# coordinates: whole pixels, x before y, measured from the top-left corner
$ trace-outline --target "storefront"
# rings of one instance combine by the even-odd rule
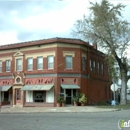
[[[73,97],[77,96],[78,95],[78,91],[80,88],[78,85],[78,78],[61,78],[60,91],[61,94],[63,94],[67,105],[71,105],[73,101]]]
[[[11,86],[0,86],[0,101],[1,105],[9,105],[11,102]]]

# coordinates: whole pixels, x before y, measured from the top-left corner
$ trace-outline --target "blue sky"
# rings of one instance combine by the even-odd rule
[[[88,7],[90,6],[89,1],[89,0],[14,0],[0,0],[0,40],[0,45],[8,44],[26,41],[44,39],[48,38],[59,37],[72,38],[71,31],[72,30],[74,26],[73,26],[77,19],[82,19],[82,18],[84,14],[89,15],[89,12]],[[109,0],[112,4],[122,3],[126,5],[128,5],[127,6],[124,11],[124,16],[129,22],[130,20],[130,13],[129,15],[130,1],[128,0]],[[96,1],[99,2],[102,0],[90,0],[92,3]]]

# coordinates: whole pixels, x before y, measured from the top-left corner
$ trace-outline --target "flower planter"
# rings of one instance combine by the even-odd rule
[[[72,103],[75,105],[73,106],[77,106],[77,102]]]
[[[61,104],[59,103],[57,103],[57,107],[61,107]]]

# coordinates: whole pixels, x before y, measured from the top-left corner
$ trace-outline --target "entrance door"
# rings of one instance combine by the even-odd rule
[[[69,104],[67,105],[72,104],[73,97],[75,97],[78,93],[77,89],[67,89],[65,90],[66,98],[66,104]]]
[[[9,101],[9,92],[7,91],[8,92],[4,92],[4,100],[5,102]]]
[[[21,90],[20,89],[16,89],[16,104],[20,104],[21,102]]]
[[[66,89],[66,104],[72,104],[72,96],[71,89]]]

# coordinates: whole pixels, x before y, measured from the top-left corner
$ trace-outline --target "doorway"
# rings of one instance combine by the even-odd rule
[[[77,89],[65,89],[66,100],[66,104],[71,105],[73,101],[73,97],[77,95],[78,93]]]
[[[21,102],[21,90],[20,89],[16,89],[15,91],[16,95],[16,104],[20,104]]]

